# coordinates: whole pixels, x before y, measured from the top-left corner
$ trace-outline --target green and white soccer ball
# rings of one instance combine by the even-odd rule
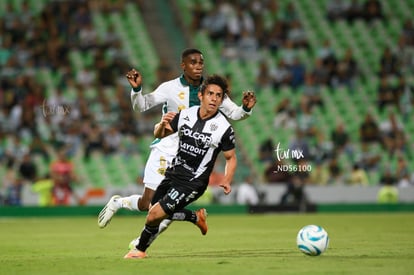
[[[312,256],[316,256],[320,255],[325,252],[329,245],[329,238],[328,234],[325,229],[320,226],[316,225],[306,225],[298,232],[296,242],[297,240],[297,246],[301,252],[307,255]]]

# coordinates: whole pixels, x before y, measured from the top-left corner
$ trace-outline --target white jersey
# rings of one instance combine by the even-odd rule
[[[142,90],[136,92],[131,89],[131,101],[134,110],[142,112],[162,104],[162,113],[164,114],[168,112],[178,112],[181,110],[200,104],[198,97],[199,86],[191,86],[185,79],[183,75],[179,77],[161,84],[153,92],[143,95]],[[237,106],[231,99],[226,96],[223,101],[220,110],[226,117],[232,120],[240,120],[244,119],[250,115],[252,111],[245,111],[242,106]],[[161,139],[157,139],[152,142],[151,147],[156,147],[161,151],[171,155],[175,155],[178,148],[178,137],[176,133]]]

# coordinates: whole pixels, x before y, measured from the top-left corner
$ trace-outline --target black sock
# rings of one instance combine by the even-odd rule
[[[153,226],[145,225],[145,227],[141,233],[139,242],[137,246],[136,247],[138,250],[143,251],[145,252],[146,250],[150,245],[156,236],[158,232],[158,224],[157,226]]]
[[[188,221],[194,223],[198,222],[197,221],[197,217],[194,211],[193,211],[186,209],[182,209],[182,210],[174,212],[172,216],[171,217],[172,220],[181,221]]]

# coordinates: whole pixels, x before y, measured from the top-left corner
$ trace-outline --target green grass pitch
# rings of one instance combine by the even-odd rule
[[[106,229],[98,229],[96,217],[56,218],[0,218],[0,274],[238,274],[396,274],[414,274],[414,213],[341,214],[276,214],[254,215],[227,215],[213,214],[208,217],[209,233],[204,237],[194,225],[184,222],[176,222],[154,242],[148,251],[149,258],[137,260],[126,260],[122,258],[127,252],[128,243],[141,231],[145,216],[117,216]],[[308,224],[318,224],[326,229],[330,237],[330,247],[322,256],[313,257],[304,255],[296,248],[296,235],[300,228]]]

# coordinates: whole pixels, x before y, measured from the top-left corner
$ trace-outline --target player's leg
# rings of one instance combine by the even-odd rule
[[[143,181],[145,186],[144,191],[142,195],[135,195],[124,197],[116,195],[111,198],[99,214],[98,219],[98,225],[102,228],[106,227],[110,222],[112,218],[119,209],[123,208],[134,211],[148,211],[152,198],[156,189],[164,177],[166,166],[170,163],[173,156],[167,155],[155,148],[153,148],[147,161],[144,172],[144,177]]]
[[[206,220],[207,216],[207,212],[205,208],[201,208],[201,209],[194,211],[187,209],[183,209],[174,213],[171,218],[172,221],[188,221],[196,225],[200,230],[202,234],[202,235],[206,235],[208,228]]]
[[[165,206],[161,206],[159,202],[154,203],[156,200],[160,200],[160,198],[166,197],[171,187],[171,182],[167,180],[163,181],[154,194],[153,200],[154,205],[150,209],[146,218],[145,225],[138,239],[138,243],[123,257],[126,258],[142,258],[146,257],[146,250],[156,238],[158,234],[159,223],[160,224],[162,220],[169,216],[164,210]],[[172,202],[172,198],[168,199],[168,203]],[[167,201],[167,199],[164,200]]]

